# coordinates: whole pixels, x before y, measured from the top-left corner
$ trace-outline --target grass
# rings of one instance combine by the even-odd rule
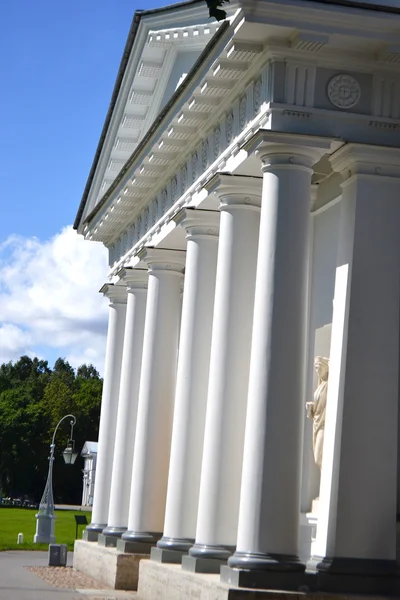
[[[33,539],[36,529],[36,522],[35,515],[38,511],[34,509],[8,508],[0,508],[0,551],[11,550],[48,550],[48,544],[34,544]],[[75,539],[75,532],[76,528],[74,514],[86,515],[89,524],[91,520],[91,513],[82,511],[60,511],[55,511],[56,518],[55,525],[55,534],[57,543],[68,544],[68,549],[73,551],[73,546]],[[24,533],[24,544],[17,544],[17,537],[19,533]],[[80,537],[84,526],[79,526],[78,531],[78,537]]]

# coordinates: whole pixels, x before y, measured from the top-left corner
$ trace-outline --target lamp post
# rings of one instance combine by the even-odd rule
[[[54,522],[56,517],[54,515],[54,503],[52,481],[53,464],[54,460],[55,440],[56,433],[61,423],[66,419],[70,418],[71,431],[67,446],[63,452],[63,457],[66,464],[74,464],[78,454],[75,450],[75,443],[73,439],[73,428],[77,420],[74,415],[68,414],[59,421],[54,431],[50,446],[49,467],[47,480],[43,495],[39,506],[39,510],[36,515],[36,532],[34,536],[34,543],[55,543],[54,528]]]

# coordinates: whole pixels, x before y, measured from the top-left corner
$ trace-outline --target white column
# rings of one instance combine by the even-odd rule
[[[271,143],[262,143],[258,148],[263,174],[262,202],[249,387],[237,547],[235,554],[228,560],[228,565],[237,569],[245,569],[246,583],[240,573],[236,572],[237,584],[252,587],[265,587],[265,580],[252,572],[273,571],[304,571],[304,566],[297,557],[300,505],[300,483],[303,418],[304,409],[306,314],[309,226],[312,166],[326,150],[326,143],[322,152],[310,147],[318,140],[286,135],[282,136],[285,143],[279,144],[280,136],[265,134],[260,140],[267,141],[272,138]]]
[[[131,485],[132,467],[140,377],[142,358],[144,327],[146,307],[148,274],[146,269],[124,269],[117,275],[127,284],[127,303],[120,390],[114,452],[113,468],[111,481],[110,502],[107,528],[102,531],[104,535],[118,538],[127,529],[129,506],[129,497]]]
[[[181,223],[185,229],[187,242],[185,278],[177,376],[177,382],[166,512],[163,538],[156,544],[159,548],[170,551],[187,551],[193,545],[195,536],[203,443],[210,358],[210,351],[215,288],[218,246],[219,212],[200,210],[184,210]],[[163,561],[174,557],[168,552],[164,552]]]
[[[195,545],[190,549],[190,556],[196,559],[212,559],[208,562],[210,570],[218,567],[218,559],[226,559],[234,549],[236,540],[244,430],[248,381],[249,363],[260,211],[260,178],[219,175],[210,181],[211,190],[216,188],[220,201],[220,229],[209,381],[196,539]],[[188,556],[183,558],[183,568],[193,569],[193,563]]]
[[[149,275],[142,362],[139,397],[128,524],[128,531],[123,534],[122,539],[129,543],[140,543],[155,544],[162,534],[164,521],[173,414],[181,305],[181,286],[185,261],[185,252],[170,250],[145,249],[139,257],[148,264]]]
[[[86,528],[83,538],[93,542],[107,525],[112,468],[119,394],[126,310],[127,294],[126,285],[119,285],[105,284],[100,291],[110,300],[107,342],[104,372],[104,378],[98,444],[98,449],[95,486],[91,524]]]
[[[393,593],[396,568],[396,500],[399,362],[399,291],[400,153],[398,149],[348,144],[331,157],[333,169],[341,172],[344,178],[333,315],[329,381],[317,538],[317,555],[324,560],[317,566],[322,589],[358,593]]]

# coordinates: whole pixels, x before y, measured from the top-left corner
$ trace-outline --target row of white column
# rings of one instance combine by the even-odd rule
[[[220,196],[220,212],[186,210],[181,214],[187,240],[187,252],[147,249],[141,256],[149,270],[123,270],[120,284],[103,288],[111,301],[93,515],[85,537],[93,540],[101,530],[103,536],[122,537],[119,549],[138,551],[157,543],[160,560],[175,562],[185,553],[184,568],[210,571],[228,559],[234,571],[302,573],[305,567],[298,559],[298,547],[304,378],[309,207],[313,166],[330,148],[330,140],[286,135],[285,144],[268,133],[254,141],[262,164],[263,179],[223,175],[214,177],[207,188]],[[321,571],[329,570],[333,557],[393,561],[395,555],[396,488],[397,450],[397,392],[394,388],[398,370],[398,238],[393,225],[398,209],[394,199],[400,188],[394,172],[384,180],[375,173],[376,159],[367,154],[371,172],[354,171],[344,189],[341,247],[349,266],[345,288],[339,276],[335,298],[331,379],[331,426],[322,479],[320,540]],[[373,458],[369,438],[372,432],[375,440],[384,436],[385,468],[373,475],[353,458]],[[357,512],[359,495],[352,478],[355,471],[364,493],[379,479],[379,493],[363,512],[363,527]],[[360,147],[346,147],[332,164],[348,176],[348,165],[361,164]],[[384,383],[380,434],[369,420],[378,391],[372,372]],[[345,436],[355,412],[362,426],[360,449]],[[377,517],[381,528],[372,538],[364,533]],[[385,198],[378,203],[372,181],[381,187],[385,182]],[[383,449],[374,443],[373,466],[383,457]],[[352,521],[359,523],[356,540],[350,531]],[[372,252],[367,245],[372,238],[380,247]],[[185,267],[185,284],[181,311],[181,287]],[[365,353],[365,331],[372,333]],[[343,428],[343,405],[348,419]],[[254,578],[242,584],[258,585]],[[361,368],[365,383],[358,383]]]

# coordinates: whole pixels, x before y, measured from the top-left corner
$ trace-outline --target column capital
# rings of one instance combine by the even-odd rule
[[[260,177],[234,175],[227,173],[216,173],[204,186],[209,193],[214,193],[220,200],[220,210],[228,207],[253,208],[259,209],[261,205],[262,185],[262,178]]]
[[[159,271],[166,271],[175,272],[181,274],[183,273],[185,267],[186,251],[152,248],[146,247],[139,251],[138,256],[142,262],[146,263],[150,272]]]
[[[400,148],[395,148],[353,143],[348,143],[340,148],[330,156],[330,160],[333,170],[341,173],[345,182],[354,176],[374,176],[384,178],[400,178]]]
[[[339,148],[345,142],[328,137],[296,134],[263,130],[259,130],[254,136],[243,145],[243,149],[247,151],[249,155],[255,153],[259,158],[262,164],[262,172],[268,171],[272,167],[277,166],[291,168],[306,168],[311,169],[315,163],[319,161],[324,154],[330,154]]]
[[[145,269],[139,269],[128,267],[124,267],[117,272],[117,275],[122,283],[126,283],[128,291],[135,289],[147,289],[148,281],[148,271]]]
[[[184,208],[175,215],[174,220],[177,224],[182,226],[185,230],[186,234],[186,239],[192,239],[196,237],[218,237],[219,233],[219,229],[220,213],[217,211],[204,210],[188,209]]]
[[[99,291],[101,293],[110,300],[110,305],[115,304],[126,304],[127,300],[127,290],[125,285],[106,283],[101,288]]]

